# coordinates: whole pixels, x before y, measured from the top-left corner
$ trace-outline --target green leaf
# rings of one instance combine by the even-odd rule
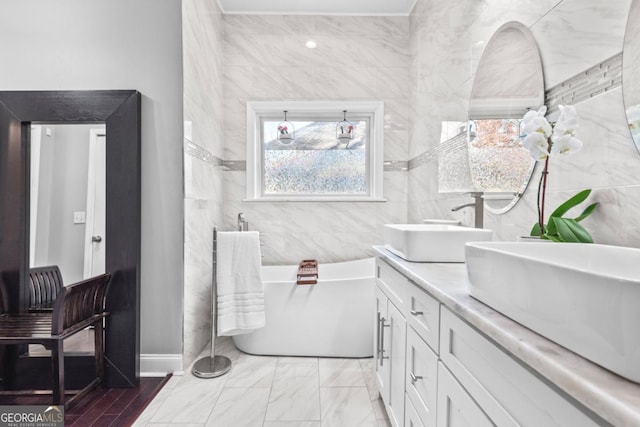
[[[540,225],[539,223],[535,223],[531,230],[530,235],[531,236],[541,236]]]
[[[591,189],[585,189],[572,197],[559,206],[551,215],[551,217],[561,217],[568,211],[572,208],[585,201],[591,193]]]
[[[549,219],[545,234],[550,235],[557,235],[558,232],[557,229],[555,221],[556,217],[551,216]]]
[[[594,242],[586,229],[579,224],[576,220],[567,218],[555,218],[554,222],[557,228],[559,237],[562,241],[567,242],[592,243]]]
[[[599,204],[600,203],[596,202],[588,206],[582,213],[582,214],[575,218],[577,222],[581,221],[587,217],[596,209]]]

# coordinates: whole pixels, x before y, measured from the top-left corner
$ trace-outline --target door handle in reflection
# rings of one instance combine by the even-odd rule
[[[410,314],[412,314],[414,316],[422,315],[425,314],[421,311],[410,310]]]
[[[102,241],[102,237],[100,236],[93,236],[91,240],[94,243],[100,243]]]

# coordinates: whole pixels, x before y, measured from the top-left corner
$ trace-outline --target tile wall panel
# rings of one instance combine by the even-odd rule
[[[183,0],[183,62],[184,84],[184,120],[192,123],[190,140],[185,139],[184,149],[185,198],[184,281],[183,366],[187,369],[210,340],[211,332],[212,234],[213,225],[222,223],[223,180],[221,158],[224,152],[223,113],[223,85],[224,79],[222,63],[222,16],[215,2],[204,0]]]
[[[382,100],[385,104],[385,161],[407,161],[410,114],[408,95],[411,91],[409,80],[410,51],[409,46],[409,17],[273,16],[225,15],[224,19],[224,50],[223,73],[225,81],[224,106],[224,161],[246,159],[246,102],[250,100]],[[381,231],[383,223],[407,221],[407,171],[389,167],[384,177],[386,202],[243,202],[246,195],[246,172],[241,170],[224,172],[224,227],[234,227],[238,212],[244,213],[252,228],[263,233],[263,264],[296,264],[303,258],[314,258],[322,262],[335,262],[372,256],[371,246],[382,241]],[[303,44],[312,37],[318,45],[315,49],[306,49]]]
[[[475,68],[488,39],[503,24],[511,20],[518,20],[529,26],[538,44],[543,63],[546,88],[551,88],[603,62],[615,62],[622,49],[624,32],[630,0],[615,0],[605,3],[594,0],[533,1],[515,4],[506,0],[463,1],[453,5],[427,0],[419,0],[410,18],[412,51],[416,55],[412,60],[412,86],[418,89],[411,97],[412,120],[409,153],[409,174],[408,221],[418,222],[427,217],[459,218],[469,225],[473,224],[473,215],[467,210],[451,213],[450,206],[470,200],[460,195],[439,194],[437,184],[438,164],[429,154],[439,135],[440,119],[426,112],[430,104],[453,113],[467,103]],[[640,247],[640,234],[634,226],[640,205],[640,175],[634,171],[640,170],[640,160],[627,129],[622,100],[622,90],[615,81],[610,89],[590,98],[581,97],[576,103],[581,125],[577,135],[584,141],[584,149],[572,156],[553,159],[550,168],[547,210],[552,209],[583,188],[594,188],[590,201],[601,201],[601,207],[584,223],[597,242]],[[529,231],[536,216],[536,184],[540,171],[538,164],[532,183],[517,206],[505,215],[485,214],[485,227],[494,229],[499,240],[514,240]],[[447,50],[442,40],[449,40],[468,24],[470,18],[473,24],[467,29],[471,37],[465,41],[467,56],[454,48]],[[421,71],[435,57],[442,60],[443,68],[453,77],[445,79]],[[435,21],[429,14],[432,10],[437,16],[450,18],[443,23]],[[460,8],[467,8],[468,16],[455,17]],[[450,91],[452,95],[448,100],[442,96],[443,91]],[[424,36],[429,31],[439,36]],[[451,114],[448,120],[459,120]]]

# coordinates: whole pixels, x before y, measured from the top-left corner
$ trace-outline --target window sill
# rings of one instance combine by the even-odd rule
[[[327,196],[299,196],[295,197],[277,196],[272,197],[250,198],[243,199],[243,202],[320,202],[318,201],[325,202],[387,202],[387,199],[367,196],[355,196],[351,197],[347,196],[343,197]]]

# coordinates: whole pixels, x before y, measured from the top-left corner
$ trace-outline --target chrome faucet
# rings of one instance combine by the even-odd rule
[[[474,225],[475,228],[483,228],[484,206],[484,201],[482,197],[483,193],[481,192],[469,192],[470,196],[474,198],[473,202],[463,204],[452,208],[451,211],[454,212],[467,207],[474,207],[475,224]]]
[[[249,227],[248,224],[250,224],[246,220],[243,213],[239,213],[237,219],[237,227],[238,231],[248,231]]]

